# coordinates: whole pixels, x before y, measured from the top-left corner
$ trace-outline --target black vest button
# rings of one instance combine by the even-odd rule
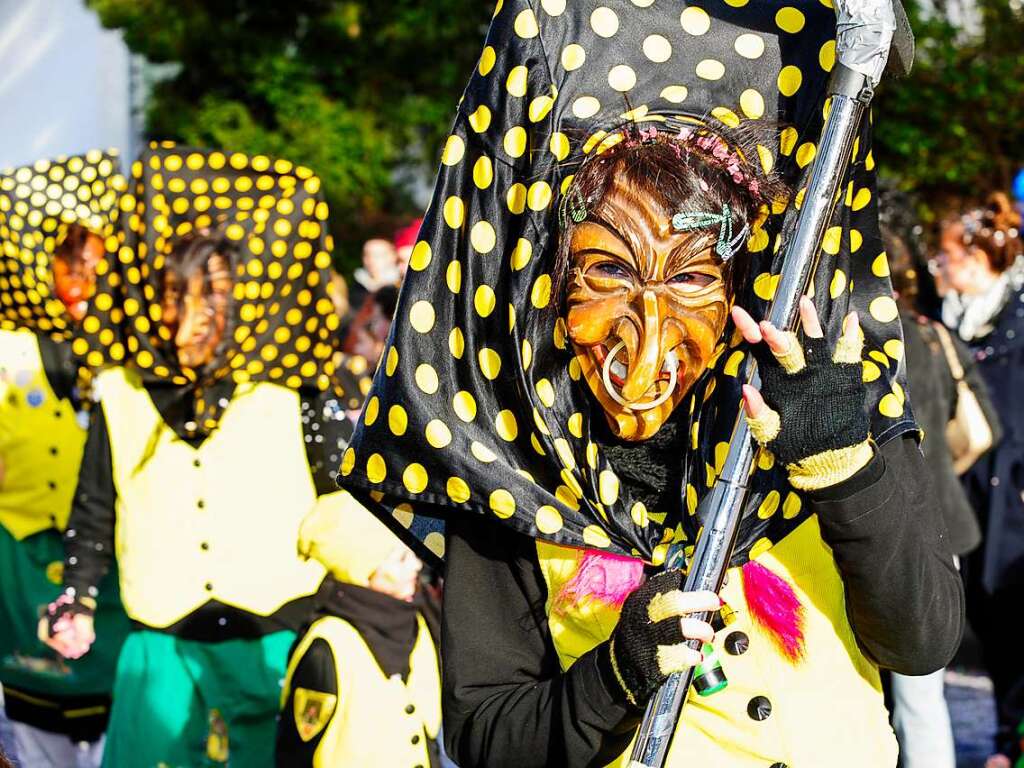
[[[415,745],[419,743],[421,737],[417,734],[412,737],[411,742],[411,743]]]
[[[206,583],[205,586],[206,591],[212,591],[213,587],[212,583]]]
[[[764,721],[770,716],[772,709],[771,703],[765,696],[756,696],[749,701],[747,709],[749,717],[756,721]]]
[[[405,713],[412,715],[415,710],[415,709],[414,705],[410,704],[408,704],[405,708]]]
[[[740,631],[734,631],[725,638],[724,645],[726,652],[735,656],[741,655],[747,651],[749,647],[749,639],[747,635]]]

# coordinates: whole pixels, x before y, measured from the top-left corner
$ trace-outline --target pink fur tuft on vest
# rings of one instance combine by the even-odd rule
[[[584,551],[576,571],[572,578],[564,584],[554,602],[556,610],[561,606],[570,604],[577,605],[592,599],[611,606],[620,607],[629,595],[643,583],[644,579],[643,563],[640,559],[588,549]]]
[[[795,663],[804,655],[804,608],[791,585],[781,577],[756,561],[748,561],[742,568],[744,594],[747,605],[755,622],[769,633],[785,656]]]

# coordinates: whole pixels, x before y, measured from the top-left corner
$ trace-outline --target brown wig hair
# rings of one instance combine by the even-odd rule
[[[957,219],[945,222],[947,226],[956,223],[962,224],[964,230],[963,241],[966,247],[980,249],[987,258],[991,269],[999,275],[1012,266],[1018,257],[1024,254],[1024,246],[1021,239],[1021,217],[1006,194],[997,191],[989,196],[984,206],[971,210]]]
[[[66,262],[71,263],[79,259],[91,233],[85,226],[78,224],[68,224],[63,240],[54,248],[54,257]]]
[[[191,232],[183,236],[174,243],[164,262],[159,300],[161,304],[165,299],[166,279],[169,274],[177,277],[183,287],[191,276],[197,272],[207,272],[209,260],[215,255],[219,255],[225,259],[229,270],[235,280],[235,269],[239,256],[238,246],[225,236],[225,226],[212,230],[204,230]],[[232,339],[235,326],[235,318],[230,308],[230,303],[234,298],[229,298],[225,331],[213,365],[218,363],[224,348]],[[158,333],[166,342],[171,340],[162,324]]]
[[[574,215],[574,210],[593,211],[599,206],[616,180],[625,183],[641,194],[655,199],[670,216],[680,212],[720,212],[727,204],[733,216],[733,231],[737,233],[754,225],[773,201],[787,198],[790,190],[776,175],[764,173],[757,158],[757,144],[768,144],[764,130],[745,126],[739,129],[731,129],[714,121],[705,121],[701,126],[676,125],[674,130],[639,130],[635,125],[621,130],[621,140],[604,150],[594,150],[577,171],[563,198],[559,238],[553,271],[554,292],[557,299],[556,306],[563,309],[570,278],[570,247],[573,229],[587,218]],[[728,294],[733,297],[747,278],[750,265],[744,247],[724,266]],[[697,146],[693,136],[720,139],[729,150],[732,160],[738,161],[739,171],[731,172],[726,161]]]
[[[163,271],[174,274],[184,280],[196,272],[205,269],[207,263],[212,256],[218,254],[225,258],[230,268],[233,268],[236,261],[237,248],[224,234],[222,227],[221,229],[192,232],[182,237],[175,243],[166,257]]]

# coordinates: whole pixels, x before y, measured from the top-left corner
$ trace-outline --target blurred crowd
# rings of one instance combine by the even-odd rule
[[[264,765],[273,753],[278,765],[441,765],[437,577],[334,481],[384,347],[405,272],[415,258],[420,220],[363,245],[361,265],[348,280],[333,270],[326,209],[313,171],[263,157],[154,144],[122,178],[114,156],[96,152],[6,171],[0,178],[0,660],[11,759],[24,766],[170,765]],[[905,365],[925,453],[968,594],[969,619],[995,687],[999,728],[987,768],[1019,767],[1024,736],[1024,664],[1008,621],[1024,596],[1024,423],[1016,398],[1024,385],[1024,265],[1020,205],[1001,192],[945,216],[931,233],[918,224],[910,198],[890,189],[881,202],[887,257],[872,266],[878,275],[890,272],[904,330],[904,346],[863,362],[866,380],[896,359]],[[941,671],[924,677],[891,676],[891,703],[905,768],[955,768],[954,746]],[[403,414],[391,410],[391,430],[404,431]]]
[[[998,728],[986,768],[1008,768],[1021,764],[1021,743],[1024,736],[1024,669],[1005,621],[1020,603],[1024,572],[1024,426],[1016,397],[1024,380],[1024,250],[1021,239],[1021,207],[1002,192],[991,193],[982,204],[949,212],[930,233],[915,220],[908,197],[891,191],[882,198],[881,218],[894,290],[903,326],[907,374],[915,415],[923,433],[923,449],[942,503],[952,550],[957,555],[966,590],[969,625],[979,641],[984,665],[994,684]],[[949,714],[943,695],[943,671],[924,677],[892,676],[893,719],[901,744],[901,765],[955,768],[956,762]]]

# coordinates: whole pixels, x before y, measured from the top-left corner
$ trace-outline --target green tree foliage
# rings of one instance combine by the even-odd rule
[[[396,175],[402,169],[429,176],[467,74],[477,56],[493,3],[489,0],[86,0],[107,26],[121,29],[130,48],[152,61],[180,64],[177,75],[158,84],[148,103],[147,126],[150,136],[286,157],[314,168],[323,178],[332,208],[332,224],[344,262],[352,264],[363,236],[388,231],[396,215],[416,212]],[[905,0],[918,38],[918,58],[910,78],[884,85],[877,102],[876,152],[882,172],[894,177],[932,211],[951,199],[982,196],[991,189],[1008,187],[1013,172],[1024,163],[1024,20],[1020,0]],[[976,7],[979,24],[961,25],[956,12]]]
[[[884,85],[876,104],[876,155],[883,173],[896,176],[903,187],[913,192],[924,205],[926,215],[934,215],[949,204],[964,199],[975,201],[996,189],[1007,190],[1016,171],[1024,164],[1024,11],[1019,0],[931,0],[907,0],[906,5],[917,35],[918,53],[911,77]]]
[[[332,210],[332,224],[343,265],[353,265],[363,236],[389,232],[398,215],[415,213],[406,189],[396,182],[396,173],[406,167],[431,168],[451,120],[466,77],[479,53],[492,5],[479,0],[86,0],[107,27],[122,29],[128,47],[155,63],[179,63],[176,75],[157,84],[147,103],[146,126],[151,137],[283,157],[315,169],[323,180]]]

